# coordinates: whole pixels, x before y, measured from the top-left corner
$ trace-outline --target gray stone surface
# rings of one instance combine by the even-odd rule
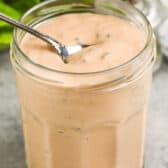
[[[12,69],[7,51],[6,53],[0,53],[0,168],[25,168],[25,161],[23,143],[23,139],[21,125],[21,120],[19,108],[18,101],[16,94],[14,75],[12,71]]]
[[[12,70],[8,55],[7,53],[1,53],[0,56],[0,168],[26,168],[25,161],[23,139],[21,125],[21,120],[20,116],[19,105],[16,94],[14,75],[12,72]],[[154,82],[152,90],[151,100],[149,113],[148,117],[147,128],[147,140],[145,162],[145,168],[168,168],[168,105],[167,101],[168,95],[168,65],[164,64],[161,69],[154,77]]]

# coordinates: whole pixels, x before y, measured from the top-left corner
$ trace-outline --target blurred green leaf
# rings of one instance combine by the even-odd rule
[[[10,4],[10,6],[11,6],[17,10],[23,13],[28,9],[35,5],[36,4],[42,1],[43,0],[3,0],[6,4]]]
[[[9,31],[5,31],[4,33],[0,33],[0,49],[3,49],[8,47],[10,43],[12,36],[11,30],[7,30]]]
[[[4,13],[8,15],[17,19],[18,17],[19,19],[20,13],[21,12],[19,12],[12,7],[7,4],[3,3],[5,2],[0,1],[0,12]]]
[[[15,19],[19,19],[20,16],[27,10],[33,6],[44,0],[0,0],[0,12],[1,12]],[[11,26],[6,23],[2,21],[0,21],[0,49],[3,49],[8,47],[12,37],[12,26]]]
[[[0,2],[0,12],[1,12],[15,19],[18,19],[20,17],[20,13],[16,10],[10,6],[6,4],[3,2],[2,1],[2,0]],[[7,25],[8,25],[8,24],[2,21],[0,21],[0,27]]]

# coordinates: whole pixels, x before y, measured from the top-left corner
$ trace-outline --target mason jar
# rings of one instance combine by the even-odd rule
[[[57,71],[38,64],[32,61],[23,51],[21,47],[21,42],[26,33],[21,30],[15,28],[13,40],[11,47],[11,60],[16,77],[18,92],[20,100],[23,122],[27,163],[29,168],[142,168],[143,166],[146,122],[146,118],[152,78],[152,68],[156,54],[156,47],[152,29],[145,16],[129,4],[119,1],[111,1],[105,0],[93,2],[83,0],[53,0],[51,1],[46,1],[30,9],[21,19],[22,22],[32,27],[36,26],[52,18],[69,13],[87,12],[102,14],[113,15],[133,22],[146,35],[146,42],[144,48],[132,59],[121,65],[102,71],[83,73],[76,73]]]

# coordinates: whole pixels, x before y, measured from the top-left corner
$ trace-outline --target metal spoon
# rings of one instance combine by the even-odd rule
[[[0,14],[0,20],[4,21],[21,29],[24,30],[29,33],[37,37],[46,42],[54,48],[63,61],[64,63],[68,63],[68,56],[69,56],[78,52],[82,50],[83,48],[88,47],[89,47],[89,45],[77,44],[78,45],[67,46],[62,44],[56,40],[54,39],[53,38],[41,33],[34,29],[29,27],[29,26],[23,24],[18,21],[15,20],[1,13]]]

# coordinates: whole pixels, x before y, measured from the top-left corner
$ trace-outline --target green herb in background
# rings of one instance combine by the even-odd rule
[[[27,10],[33,6],[37,4],[43,0],[0,0],[0,12],[1,12],[15,19],[19,19],[22,14]],[[4,22],[0,21],[0,49],[4,49],[10,46],[9,45],[9,44],[12,37],[12,32],[13,28],[11,26]]]

